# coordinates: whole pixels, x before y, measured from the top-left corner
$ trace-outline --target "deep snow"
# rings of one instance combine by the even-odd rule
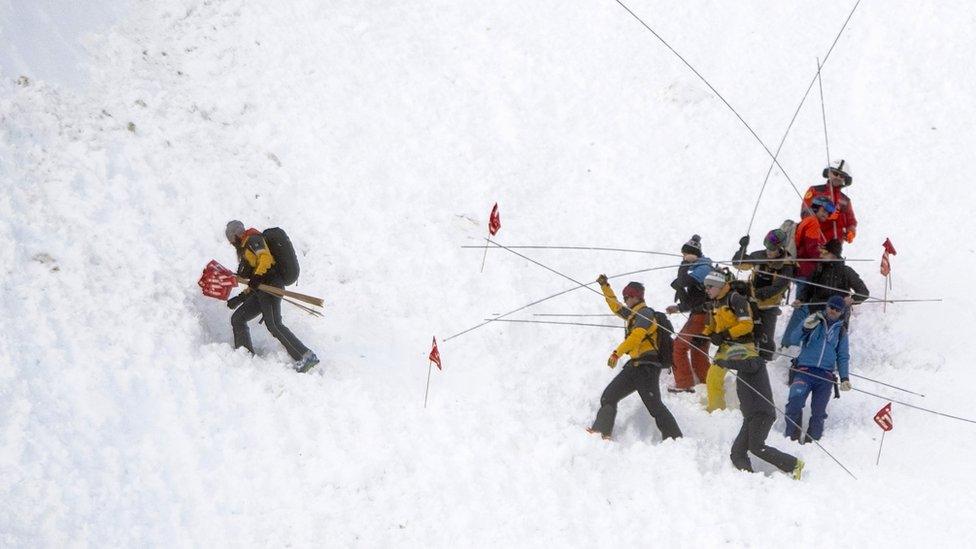
[[[621,403],[615,442],[608,444],[584,434],[611,373],[603,365],[621,332],[596,328],[492,324],[442,345],[445,370],[433,374],[429,406],[422,408],[429,342],[574,285],[505,251],[492,250],[480,275],[481,251],[458,248],[481,240],[491,203],[501,204],[503,244],[597,245],[672,251],[697,232],[712,259],[728,258],[745,228],[770,159],[726,106],[615,2],[283,2],[162,0],[116,9],[98,2],[79,20],[39,3],[33,9],[66,39],[29,63],[0,57],[0,261],[4,266],[0,339],[0,541],[2,545],[650,545],[964,545],[973,535],[974,482],[965,468],[976,446],[976,426],[896,406],[880,467],[874,465],[880,432],[870,418],[885,401],[854,393],[831,403],[824,445],[859,476],[853,480],[816,448],[785,443],[779,420],[769,442],[806,459],[808,472],[799,484],[755,462],[765,474],[739,474],[727,459],[741,417],[735,409],[706,415],[699,395],[665,396],[686,438],[664,443],[635,395]],[[945,302],[861,307],[852,328],[853,371],[923,392],[923,400],[855,379],[855,387],[971,418],[968,330],[975,320],[969,294],[974,225],[968,202],[974,131],[973,6],[960,2],[862,2],[823,72],[831,154],[848,158],[857,172],[850,191],[861,223],[848,257],[877,259],[885,236],[896,245],[893,297],[945,297]],[[647,1],[628,4],[704,74],[773,150],[852,3],[697,2],[682,7]],[[326,297],[325,320],[286,307],[285,322],[325,360],[311,376],[290,372],[286,354],[261,326],[252,326],[259,357],[232,350],[227,308],[200,295],[195,282],[208,259],[234,263],[221,231],[230,218],[287,229],[300,251],[303,273],[295,290]],[[819,96],[809,97],[779,159],[801,191],[819,181],[825,155]],[[528,250],[525,254],[578,280],[670,263],[667,257]],[[774,174],[760,204],[752,238],[798,213],[798,197],[781,174]],[[598,296],[580,290],[523,312],[602,313]],[[28,51],[23,9],[0,8],[3,51]],[[640,276],[655,307],[669,305],[671,270]],[[884,287],[875,263],[854,263],[876,296]],[[782,360],[769,365],[779,406],[786,397]],[[83,59],[85,77],[66,74]]]

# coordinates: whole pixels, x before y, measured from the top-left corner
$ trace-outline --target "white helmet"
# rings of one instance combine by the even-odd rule
[[[829,171],[833,170],[834,171],[841,172],[844,176],[845,186],[848,186],[852,184],[852,172],[850,164],[845,159],[840,159],[831,161],[828,167],[824,168],[822,176],[827,179]]]

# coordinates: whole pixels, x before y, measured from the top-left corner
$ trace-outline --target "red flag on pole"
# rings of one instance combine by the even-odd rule
[[[493,236],[497,233],[501,226],[498,205],[496,201],[491,211],[489,219],[488,228],[490,235]]]
[[[884,276],[889,276],[891,271],[889,255],[898,255],[890,240],[886,238],[885,242],[883,243],[884,249],[883,255],[881,261],[880,273]]]
[[[437,366],[439,370],[442,370],[441,358],[439,352],[436,341],[436,337],[433,337],[432,348],[429,355],[429,361],[433,362]]]
[[[892,404],[889,402],[875,414],[874,419],[875,423],[885,432],[889,431],[893,429],[893,421],[891,415],[891,410]]]

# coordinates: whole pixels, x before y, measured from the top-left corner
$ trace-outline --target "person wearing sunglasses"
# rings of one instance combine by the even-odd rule
[[[851,185],[853,180],[851,166],[846,160],[840,159],[831,162],[822,172],[823,177],[827,179],[826,184],[810,186],[804,197],[801,218],[810,215],[809,209],[815,198],[823,197],[831,201],[836,207],[836,211],[832,212],[827,220],[820,222],[826,240],[839,239],[851,244],[856,237],[857,221],[851,200],[841,189]]]
[[[849,378],[849,364],[850,358],[847,331],[843,321],[849,306],[841,295],[833,295],[829,299],[825,309],[810,315],[804,320],[801,352],[795,362],[795,375],[790,386],[785,412],[787,420],[785,435],[794,441],[809,442],[820,439],[823,433],[827,407],[835,383],[844,392],[852,388]],[[807,396],[811,396],[811,413],[805,436],[801,439],[800,428]],[[840,384],[836,382],[835,371],[840,375]]]

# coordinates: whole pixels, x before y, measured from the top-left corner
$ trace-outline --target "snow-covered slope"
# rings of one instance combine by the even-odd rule
[[[696,77],[615,2],[283,2],[167,0],[133,5],[124,18],[47,65],[86,59],[86,82],[67,87],[12,62],[0,67],[0,262],[4,267],[0,312],[0,545],[650,545],[955,545],[972,538],[976,484],[965,469],[976,446],[976,426],[895,406],[895,425],[876,468],[879,431],[870,418],[885,402],[856,392],[831,403],[824,446],[858,475],[856,482],[817,448],[786,443],[779,420],[769,441],[807,460],[807,474],[799,484],[755,461],[764,474],[739,474],[727,459],[741,417],[736,409],[706,415],[698,395],[664,396],[686,438],[664,443],[635,395],[622,403],[612,445],[584,434],[611,373],[603,364],[621,332],[596,328],[492,324],[441,345],[445,371],[433,373],[428,408],[422,408],[430,336],[442,338],[574,284],[505,251],[492,250],[480,275],[481,251],[459,248],[483,239],[488,209],[498,200],[502,214],[501,243],[611,246],[675,252],[692,233],[702,234],[707,255],[727,259],[747,224],[770,159],[739,121]],[[926,393],[924,400],[855,379],[855,387],[972,418],[968,328],[976,321],[969,294],[974,258],[968,170],[973,164],[973,7],[960,2],[862,2],[823,71],[831,155],[847,157],[857,169],[852,194],[861,224],[848,257],[878,258],[885,236],[896,244],[893,297],[945,297],[943,303],[861,307],[851,333],[855,372]],[[702,2],[682,7],[649,0],[631,5],[721,92],[772,150],[851,6],[848,2],[771,6],[766,2]],[[295,290],[326,297],[324,320],[285,308],[286,324],[325,360],[312,375],[296,375],[280,345],[255,324],[256,358],[232,350],[228,309],[200,295],[195,282],[208,259],[234,263],[221,232],[231,217],[255,227],[285,227],[299,248],[303,274]],[[825,160],[822,116],[815,88],[783,149],[780,161],[800,190],[817,182]],[[600,252],[525,251],[527,255],[578,280],[670,263],[668,258]],[[798,213],[798,197],[782,174],[774,172],[758,209],[753,237]],[[579,290],[523,312],[600,313],[606,307],[596,295]],[[670,270],[640,276],[655,307],[670,304]],[[877,295],[883,288],[876,262],[854,264]],[[778,404],[784,404],[782,359],[770,365]],[[4,45],[27,47],[17,33],[3,32]]]

